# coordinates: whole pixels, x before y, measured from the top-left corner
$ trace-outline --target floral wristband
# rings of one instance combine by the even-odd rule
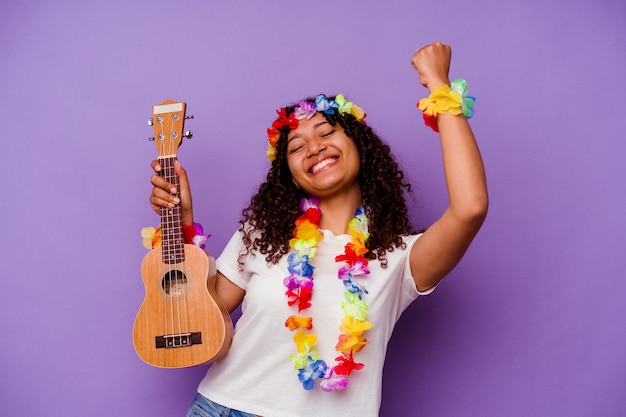
[[[193,223],[193,225],[182,224],[182,235],[185,244],[192,244],[203,249],[206,247],[206,241],[211,236],[210,234],[204,235],[203,228],[200,223]],[[141,235],[143,239],[143,246],[147,249],[153,249],[162,246],[162,229],[160,225],[158,228],[150,227],[146,227],[141,230]]]
[[[473,106],[476,100],[474,96],[467,96],[468,91],[465,80],[461,79],[457,79],[452,82],[450,87],[443,85],[434,89],[428,98],[419,99],[416,107],[423,111],[423,116],[425,124],[433,129],[433,131],[438,132],[437,117],[438,114],[450,113],[454,115],[463,114],[468,120],[473,116],[474,112]]]

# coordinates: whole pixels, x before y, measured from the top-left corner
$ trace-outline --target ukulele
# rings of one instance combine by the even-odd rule
[[[223,357],[229,349],[232,336],[232,324],[229,314],[216,296],[215,281],[217,272],[214,257],[195,245],[183,243],[181,208],[177,205],[172,208],[161,208],[162,246],[153,249],[144,257],[141,268],[145,291],[145,297],[136,317],[133,329],[133,341],[136,352],[143,361],[153,366],[164,368],[182,368],[211,363]],[[179,190],[179,180],[174,168],[177,152],[183,137],[191,137],[190,131],[183,134],[183,128],[185,117],[186,103],[168,100],[153,107],[153,117],[148,123],[154,127],[154,139],[158,152],[158,159],[162,169],[160,175]]]

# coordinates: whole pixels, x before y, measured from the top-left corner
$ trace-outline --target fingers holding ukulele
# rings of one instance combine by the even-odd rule
[[[181,204],[183,223],[189,224],[193,223],[192,205],[192,199],[187,174],[178,161],[174,162],[174,167],[179,179],[179,190],[160,175],[161,167],[158,161],[153,161],[151,166],[155,173],[150,177],[150,181],[153,186],[149,199],[151,207],[157,214],[161,214],[161,209],[164,207],[170,208],[175,206]]]
[[[179,178],[179,197],[181,206],[182,214],[182,220],[184,224],[193,224],[193,212],[192,197],[188,177],[186,171],[177,160],[174,165],[175,171]]]

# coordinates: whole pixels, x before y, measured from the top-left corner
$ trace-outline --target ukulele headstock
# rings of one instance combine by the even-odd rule
[[[190,139],[193,134],[189,131],[183,132],[185,119],[189,119],[194,117],[185,115],[186,107],[186,103],[173,101],[169,99],[160,104],[153,106],[153,116],[147,123],[153,127],[154,133],[154,137],[149,139],[154,140],[156,145],[159,159],[171,157],[175,157],[177,150],[181,143],[183,137]]]

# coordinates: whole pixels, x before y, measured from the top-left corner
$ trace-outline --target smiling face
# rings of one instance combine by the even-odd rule
[[[319,198],[334,196],[347,192],[360,192],[360,186],[357,178],[360,170],[360,158],[358,150],[353,140],[345,134],[344,130],[339,124],[332,126],[321,113],[317,113],[310,119],[300,120],[297,128],[289,132],[287,146],[287,162],[294,181],[297,185],[310,195]]]

